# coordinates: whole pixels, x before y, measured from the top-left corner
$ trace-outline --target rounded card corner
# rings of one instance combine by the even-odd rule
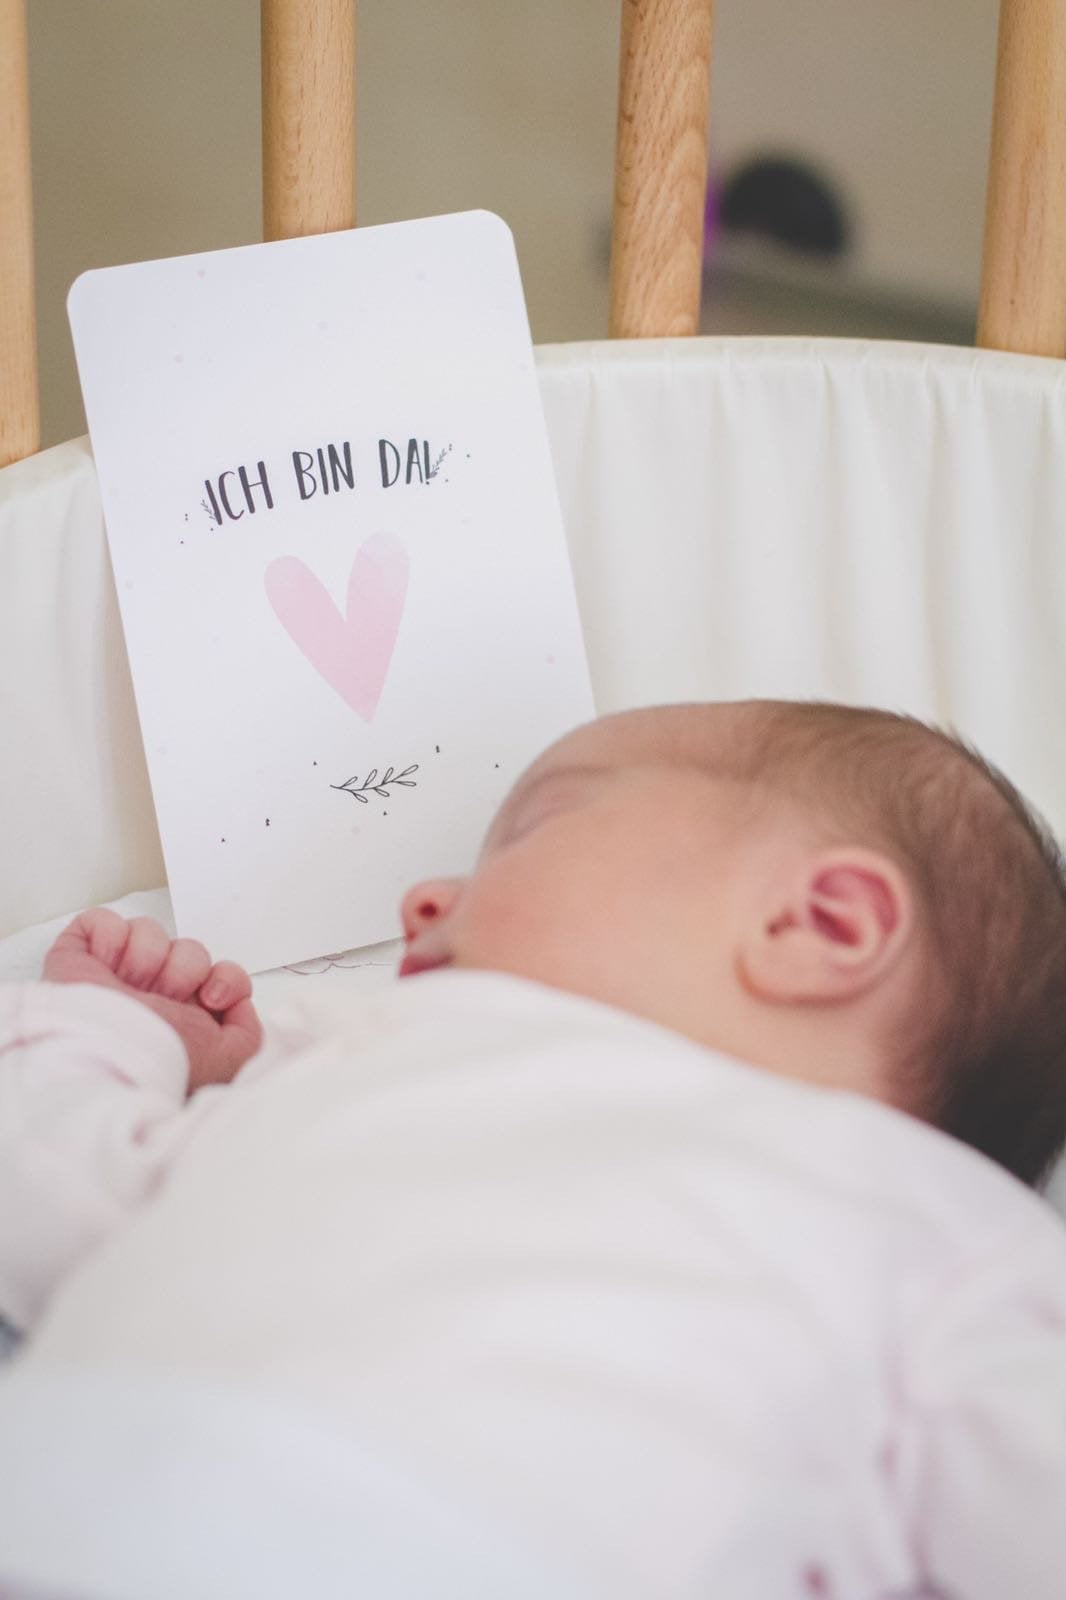
[[[512,251],[516,253],[516,248],[513,230],[504,218],[497,213],[485,208],[477,208],[470,213],[471,217],[477,220],[478,225],[488,232],[502,237]]]
[[[79,304],[87,289],[88,281],[97,277],[102,269],[97,268],[84,271],[75,278],[71,284],[66,297],[66,308],[68,320],[72,320],[78,309]]]

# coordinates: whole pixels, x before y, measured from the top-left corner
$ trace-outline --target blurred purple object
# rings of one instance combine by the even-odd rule
[[[712,259],[719,232],[720,210],[720,197],[719,188],[713,176],[709,176],[706,191],[703,230],[703,263],[705,268]]]

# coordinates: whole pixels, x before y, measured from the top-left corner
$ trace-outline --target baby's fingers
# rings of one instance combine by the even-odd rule
[[[152,985],[153,992],[183,1002],[193,999],[207,978],[212,968],[211,958],[206,948],[198,941],[180,937],[171,943],[167,956]]]
[[[115,973],[124,955],[131,925],[123,918],[108,908],[98,907],[81,913],[69,923],[56,939],[46,954],[44,962],[44,975],[47,980],[60,982],[101,981],[101,965],[111,976]]]
[[[170,953],[172,942],[170,936],[160,923],[149,917],[139,916],[130,920],[128,938],[118,966],[114,970],[121,981],[139,990],[146,991],[153,989]]]
[[[52,949],[61,946],[65,950],[79,950],[113,966],[117,964],[125,948],[130,926],[125,919],[106,907],[97,907],[81,913],[70,922],[53,943]]]
[[[95,907],[79,915],[69,926],[66,933],[82,939],[89,953],[115,970],[121,960],[127,945],[131,925],[127,920],[108,907]]]
[[[214,965],[199,991],[198,999],[205,1008],[216,1013],[225,1012],[244,1001],[250,1000],[252,993],[251,979],[244,969],[232,961],[222,961]]]

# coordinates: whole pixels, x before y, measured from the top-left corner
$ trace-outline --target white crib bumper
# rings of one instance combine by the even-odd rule
[[[545,347],[538,352],[541,385],[599,708],[693,698],[816,697],[888,705],[954,724],[1007,772],[1066,836],[1066,538],[1066,370],[1060,362],[968,350],[820,340],[696,339]],[[0,890],[0,935],[76,907],[161,883],[164,877],[88,443],[77,439],[0,472],[0,835],[5,860]]]

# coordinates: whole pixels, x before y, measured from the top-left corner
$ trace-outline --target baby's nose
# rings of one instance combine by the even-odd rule
[[[463,880],[458,878],[426,881],[416,884],[403,896],[400,909],[404,938],[409,941],[431,924],[444,918],[452,908],[459,894]]]

